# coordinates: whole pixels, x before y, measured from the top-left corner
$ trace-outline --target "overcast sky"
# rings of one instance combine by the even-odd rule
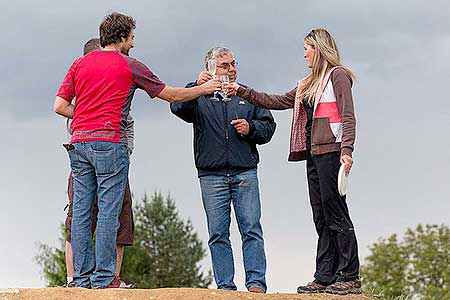
[[[450,1],[344,1],[242,1],[142,1],[116,1],[13,1],[2,4],[0,62],[0,90],[2,135],[0,185],[0,287],[42,287],[45,283],[33,258],[37,253],[36,242],[57,245],[60,223],[65,219],[66,189],[69,168],[68,157],[61,144],[67,140],[64,120],[52,111],[55,94],[69,66],[81,53],[84,42],[98,33],[98,26],[106,14],[117,11],[131,15],[137,20],[135,46],[130,55],[147,64],[161,80],[172,86],[182,86],[196,78],[207,50],[213,46],[222,45],[232,48],[239,63],[238,80],[257,89],[277,93],[287,92],[308,72],[303,59],[303,37],[313,28],[326,27],[336,38],[343,62],[355,72],[358,78],[353,89],[357,118],[357,137],[354,156],[355,163],[350,180],[348,202],[359,242],[361,258],[368,256],[368,245],[393,233],[403,234],[406,228],[422,223],[450,224],[450,137],[450,100],[447,92],[450,76]],[[291,111],[273,112],[278,126],[272,142],[260,148],[259,178],[262,197],[262,218],[268,263],[267,280],[269,292],[294,292],[298,284],[311,281],[314,270],[316,239],[308,197],[304,163],[288,163]],[[192,154],[192,127],[171,115],[167,102],[150,99],[141,91],[136,93],[132,107],[136,122],[135,147],[130,171],[132,191],[137,202],[146,193],[158,191],[172,195],[183,218],[190,219],[207,247],[207,231]],[[244,290],[240,239],[233,219],[233,243],[236,267],[236,285]],[[202,263],[205,269],[211,268],[209,255]]]

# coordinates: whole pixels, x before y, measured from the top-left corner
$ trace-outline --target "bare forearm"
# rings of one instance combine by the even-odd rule
[[[161,92],[158,96],[158,97],[171,103],[177,103],[189,101],[197,98],[204,94],[204,88],[201,86],[196,86],[188,88],[184,88],[172,87],[166,86]]]
[[[196,87],[186,88],[177,88],[175,92],[174,103],[184,102],[189,101],[195,99],[199,97],[203,94],[203,88],[200,86],[194,86]]]
[[[74,114],[74,105],[60,97],[56,97],[55,100],[54,107],[54,111],[58,114],[67,118],[72,119]]]
[[[61,115],[70,119],[73,119],[74,111],[74,107],[72,104],[59,111],[55,111],[60,115]]]

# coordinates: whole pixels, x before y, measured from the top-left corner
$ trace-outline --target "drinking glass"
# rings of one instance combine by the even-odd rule
[[[222,88],[221,95],[223,96],[222,101],[226,102],[231,101],[231,98],[228,97],[225,90],[223,88],[225,84],[229,84],[229,76],[227,75],[221,75],[220,74],[219,79],[222,84]]]
[[[208,71],[213,74],[213,79],[217,78],[216,77],[216,61],[214,57],[213,59],[209,60],[208,63]],[[212,97],[210,97],[210,100],[214,101],[218,101],[220,100],[217,96],[217,92],[214,92]]]

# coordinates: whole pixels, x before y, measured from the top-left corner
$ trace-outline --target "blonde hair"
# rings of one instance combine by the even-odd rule
[[[310,75],[304,80],[299,92],[299,97],[302,103],[306,97],[309,104],[314,103],[316,93],[320,87],[322,79],[330,69],[337,66],[341,66],[340,61],[340,55],[335,41],[329,32],[324,29],[313,29],[304,39],[305,43],[315,49],[315,54],[313,58],[312,66]],[[346,67],[342,66],[342,67],[352,79],[355,79],[355,75]]]

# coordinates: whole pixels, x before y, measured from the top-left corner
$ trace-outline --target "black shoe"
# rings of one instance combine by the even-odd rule
[[[304,286],[299,286],[297,289],[297,293],[320,293],[325,292],[325,291],[327,287],[326,285],[323,285],[315,281],[313,281]]]
[[[359,280],[353,280],[351,281],[338,281],[331,285],[326,288],[325,292],[333,294],[341,295],[354,294],[361,294],[362,290],[361,289],[361,284]]]

